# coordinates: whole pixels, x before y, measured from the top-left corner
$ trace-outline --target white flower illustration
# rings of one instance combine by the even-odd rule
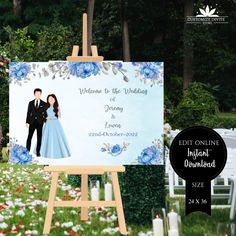
[[[216,10],[216,8],[214,8],[210,10],[209,6],[207,5],[205,9],[206,10],[199,8],[199,11],[202,13],[200,14],[199,14],[195,17],[219,17],[218,15],[214,14]]]

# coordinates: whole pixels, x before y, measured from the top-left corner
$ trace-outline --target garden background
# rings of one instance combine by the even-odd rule
[[[206,125],[213,128],[221,127],[228,128],[236,128],[236,2],[232,0],[195,0],[158,1],[132,0],[105,1],[99,0],[33,0],[0,0],[0,122],[2,129],[1,147],[3,147],[0,157],[2,162],[6,161],[6,146],[8,142],[8,68],[10,60],[15,61],[35,61],[64,60],[66,56],[71,54],[72,45],[76,44],[81,45],[81,37],[82,13],[87,11],[89,23],[89,44],[93,43],[98,46],[99,54],[104,56],[106,60],[143,61],[165,61],[165,119],[174,128],[183,128],[197,124]],[[125,178],[122,194],[125,206],[126,218],[129,225],[134,228],[133,235],[150,229],[151,209],[164,204],[165,188],[164,167],[153,167],[139,166],[134,168],[128,166]],[[45,176],[39,181],[37,175],[41,170],[29,170],[16,171],[4,163],[1,167],[1,202],[3,207],[7,198],[12,201],[19,197],[25,202],[31,197],[25,193],[37,189],[43,194],[34,197],[46,199],[48,190],[42,192]],[[213,211],[212,217],[208,217],[199,213],[195,213],[191,216],[183,218],[184,231],[186,235],[202,235],[208,229],[213,229],[216,221],[224,221],[227,217],[227,211]],[[217,14],[228,17],[228,24],[208,25],[186,25],[185,16],[195,15],[199,8],[203,8],[207,5],[217,8]],[[64,213],[64,217],[58,216],[59,225],[54,227],[62,234],[72,231],[72,226],[61,226],[71,214],[69,210]],[[24,171],[29,174],[29,184],[23,183],[24,188],[16,189],[11,180],[16,181]],[[20,225],[22,219],[15,214],[24,206],[16,210],[9,208],[15,218],[7,220],[8,224],[7,228],[1,231],[11,230],[13,224]],[[25,211],[25,227],[18,230],[36,229],[40,232],[43,222],[31,227],[30,212]],[[100,216],[96,216],[94,233],[99,235],[105,226],[100,223]],[[45,209],[40,208],[34,218],[39,219],[38,214],[44,219]],[[77,229],[76,235],[91,235],[91,227],[86,233]],[[70,178],[69,183],[74,185],[74,178]],[[14,173],[18,173],[14,178],[8,177]],[[70,194],[66,191],[66,195],[61,193],[61,198]],[[76,215],[72,220],[79,220]],[[9,193],[5,193],[4,189],[8,189]],[[126,189],[131,190],[127,194]],[[78,180],[76,176],[76,185]]]

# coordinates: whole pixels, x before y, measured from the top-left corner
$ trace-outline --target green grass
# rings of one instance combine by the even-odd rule
[[[8,160],[7,151],[5,146],[3,149],[2,147],[2,162],[7,162]]]
[[[18,226],[23,223],[24,228],[19,228],[18,232],[23,233],[20,235],[26,235],[27,230],[36,230],[38,235],[42,235],[46,206],[42,206],[47,202],[50,184],[50,175],[44,172],[42,166],[14,166],[6,164],[0,164],[0,226],[4,221],[7,225],[7,229],[0,229],[6,235],[17,235],[10,232],[13,225]],[[116,219],[111,219],[117,214],[113,208],[105,208],[99,211],[94,208],[90,208],[89,223],[80,222],[80,208],[56,208],[53,216],[52,227],[50,235],[54,236],[67,235],[83,236],[102,235],[110,235],[103,232],[104,229],[113,229],[119,226]],[[195,212],[185,217],[184,198],[180,199],[181,206],[182,230],[184,236],[202,236],[207,232],[216,232],[217,223],[222,222],[229,222],[229,209],[219,210],[212,210],[212,217],[203,213]],[[79,196],[79,189],[71,188],[71,190],[66,190],[67,184],[67,178],[62,174],[59,179],[57,196],[61,199],[71,200],[73,196],[73,191],[77,190]],[[131,236],[136,236],[141,232],[152,231],[151,220],[149,226],[133,225],[128,225]],[[72,226],[66,228],[61,225],[66,222],[72,222],[74,227],[77,225],[77,232],[74,232]],[[24,216],[17,215],[18,210],[23,210]],[[120,235],[117,231],[114,235]],[[5,206],[6,202],[10,206]],[[36,204],[38,200],[42,201]],[[236,223],[236,219],[232,222]],[[176,199],[169,199],[172,201]]]
[[[19,228],[19,230],[24,236],[28,230],[36,230],[38,234],[36,235],[42,235],[44,220],[46,211],[46,207],[41,204],[35,205],[35,201],[42,201],[41,203],[46,203],[48,198],[50,183],[51,178],[49,174],[43,171],[43,167],[37,166],[14,166],[6,164],[0,164],[0,232],[3,232],[7,235],[16,235],[10,232],[13,225],[18,226],[23,223],[24,228]],[[116,213],[114,208],[105,208],[101,209],[97,208],[90,208],[89,223],[81,222],[80,217],[80,208],[56,208],[53,216],[52,227],[50,234],[51,236],[69,235],[85,236],[100,235],[111,235],[102,232],[105,229],[115,229],[119,226],[117,220],[115,219]],[[70,191],[62,188],[67,186],[67,178],[62,174],[59,179],[57,195],[60,199],[69,200],[74,200]],[[141,231],[147,231],[151,229],[151,227],[137,226],[128,226],[131,233],[130,235],[137,235]],[[66,228],[61,225],[66,222],[71,222],[80,229],[76,232],[74,232],[72,226]],[[1,223],[7,223],[7,229],[1,229]],[[24,216],[17,215],[18,210],[23,210]],[[79,189],[71,187],[71,191],[78,190],[78,197],[80,194]],[[115,233],[112,235],[120,235],[119,233]],[[20,201],[20,205],[16,203]],[[9,206],[5,206],[7,202]]]
[[[221,112],[218,114],[220,118],[235,118],[236,120],[236,112]]]
[[[192,213],[189,215],[185,216],[185,199],[183,198],[177,198],[180,202],[181,206],[180,208],[181,212],[182,228],[182,232],[184,236],[203,236],[205,232],[206,233],[212,233],[216,234],[217,224],[221,222],[223,223],[227,223],[231,222],[236,224],[236,218],[232,221],[229,220],[229,209],[213,209],[210,216],[204,213],[200,212],[196,212]],[[217,199],[218,204],[221,204],[226,205],[226,201],[223,202],[222,200],[218,200]],[[213,200],[212,203],[215,204],[216,200]],[[171,201],[175,201],[177,199],[171,199]]]

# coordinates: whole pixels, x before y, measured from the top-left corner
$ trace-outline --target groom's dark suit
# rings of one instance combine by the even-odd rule
[[[30,124],[29,125],[29,131],[26,146],[29,152],[31,147],[31,142],[35,129],[37,130],[37,141],[36,152],[37,156],[40,156],[40,152],[42,136],[42,131],[43,125],[45,121],[45,112],[46,114],[45,107],[46,103],[45,102],[41,100],[37,102],[34,100],[29,102],[26,120],[26,123]]]

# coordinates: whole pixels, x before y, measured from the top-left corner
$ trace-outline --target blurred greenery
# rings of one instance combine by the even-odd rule
[[[20,28],[15,30],[9,26],[8,26],[4,28],[7,33],[8,33],[9,41],[7,41],[4,45],[3,50],[10,53],[13,58],[18,56],[19,55],[20,60],[28,61],[32,61],[33,59],[34,52],[35,48],[35,44],[34,40],[31,39],[30,35],[28,35],[28,27]]]
[[[218,104],[214,96],[210,92],[206,90],[202,84],[198,82],[194,82],[190,87],[185,90],[182,98],[177,107],[173,109],[173,111],[170,116],[170,122],[174,128],[179,128],[183,129],[193,125],[205,125],[202,120],[211,117],[218,112]]]
[[[225,118],[232,118],[236,119],[236,112],[222,112],[218,114],[220,116],[218,117]]]
[[[230,115],[232,116],[227,115],[225,116],[223,115],[222,117],[222,113],[218,113],[217,115],[214,115],[206,117],[203,118],[202,123],[206,126],[210,127],[211,128],[222,128],[222,127],[227,129],[236,128],[236,116]]]
[[[8,162],[8,158],[7,149],[6,148],[2,148],[2,158],[1,162]]]
[[[121,191],[122,198],[125,215],[126,220],[128,224],[145,225],[150,225],[152,218],[152,209],[165,207],[165,198],[166,192],[164,175],[165,177],[165,169],[161,166],[139,166],[131,165],[126,167],[126,171],[119,175]]]
[[[181,218],[182,226],[181,224],[182,231],[182,235],[187,236],[191,235],[192,236],[203,236],[205,232],[206,233],[216,234],[217,228],[217,224],[220,223],[236,223],[236,219],[235,219],[231,221],[229,219],[229,208],[225,209],[212,209],[211,216],[201,212],[195,212],[190,214],[186,216],[185,213],[185,199],[183,198],[171,198],[167,197],[167,199],[171,202],[175,202],[176,200],[180,202],[180,208]],[[212,204],[220,204],[225,205],[227,204],[227,200],[217,199],[219,200],[212,200]]]

